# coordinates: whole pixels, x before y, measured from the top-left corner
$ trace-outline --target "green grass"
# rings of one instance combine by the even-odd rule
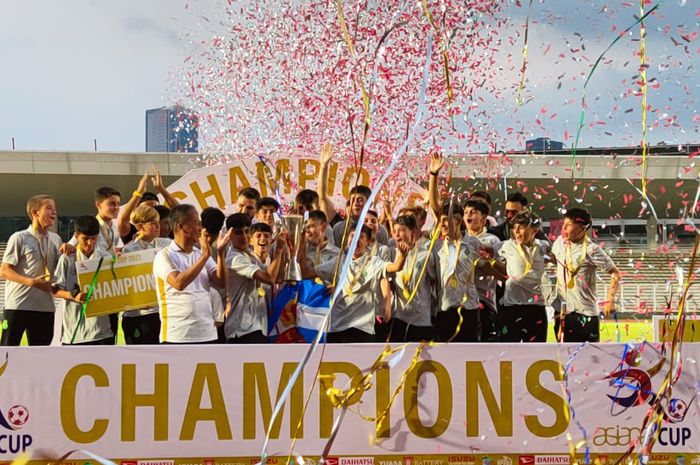
[[[618,342],[618,331],[619,333],[619,342],[627,342],[634,341],[638,342],[643,340],[652,341],[653,333],[651,320],[642,321],[632,320],[621,320],[617,323],[613,321],[608,321],[601,324],[601,342]],[[554,342],[555,339],[551,325],[548,334],[548,342]]]

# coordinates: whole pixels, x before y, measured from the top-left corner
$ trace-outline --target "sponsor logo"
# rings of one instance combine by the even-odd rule
[[[378,460],[378,464],[381,465],[404,465],[404,463],[402,460],[398,459],[394,460]]]
[[[374,465],[374,457],[339,457],[339,465]]]
[[[491,465],[492,461],[490,457],[488,456],[484,456],[482,459],[482,465]]]
[[[444,460],[437,458],[415,458],[413,461],[413,465],[444,465]]]
[[[121,462],[120,460],[120,465],[137,465],[137,461],[133,460],[122,460]]]
[[[404,463],[404,465],[413,465],[413,457],[411,456],[405,456],[403,457]]]
[[[503,456],[496,461],[497,465],[512,465],[512,460],[511,458],[506,456]]]
[[[339,465],[339,462],[338,457],[327,457],[323,462],[324,465]]]
[[[18,432],[27,424],[30,417],[29,410],[23,405],[15,404],[8,409],[6,414],[0,408],[0,426],[8,431],[0,433],[0,453],[5,454],[9,453],[16,454],[25,451],[33,442],[33,438],[30,434]],[[9,353],[6,353],[4,362],[0,363],[0,376],[2,376],[8,367],[9,359]]]
[[[570,455],[545,455],[547,456],[535,455],[535,465],[570,465]]]
[[[700,465],[700,456],[695,456],[691,461],[691,465]]]
[[[534,455],[520,455],[518,459],[518,464],[521,465],[534,465],[535,459]]]
[[[635,427],[613,426],[615,427],[598,427],[592,441],[594,446],[627,446],[639,438],[641,434],[641,428]],[[660,430],[658,438],[658,443],[662,446],[685,446],[691,437],[691,429],[687,427],[675,426],[663,426]]]
[[[596,456],[600,464],[601,465],[605,465],[608,463],[609,457],[608,455],[598,455]]]
[[[448,463],[455,465],[475,465],[476,461],[476,457],[471,455],[455,455],[451,456],[448,456]]]
[[[175,465],[175,460],[138,460],[136,465]]]
[[[681,455],[680,455],[676,457],[676,465],[685,465],[686,461],[686,460],[685,456]]]
[[[203,465],[215,465],[216,461],[213,459],[204,459],[203,461]]]

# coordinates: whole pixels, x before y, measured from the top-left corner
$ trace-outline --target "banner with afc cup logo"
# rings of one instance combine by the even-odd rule
[[[668,352],[646,343],[637,345],[473,344],[440,344],[418,351],[415,344],[406,345],[383,363],[374,364],[384,348],[381,344],[328,345],[321,361],[318,350],[291,388],[277,420],[270,425],[272,411],[308,346],[216,346],[7,348],[0,355],[0,461],[11,461],[19,452],[30,451],[35,459],[52,460],[71,450],[85,450],[132,465],[253,465],[258,462],[267,430],[270,436],[270,465],[284,465],[294,440],[294,460],[301,465],[315,465],[330,438],[338,413],[326,382],[321,390],[314,378],[317,372],[339,390],[358,386],[369,368],[375,365],[370,384],[352,397],[326,465],[571,465],[571,449],[582,455],[586,449],[604,465],[620,455],[639,439],[644,418],[652,407],[659,407],[663,418],[651,458],[651,465],[700,465],[700,420],[697,397],[699,344],[683,344],[682,367],[669,402],[655,403],[669,369]],[[372,419],[383,416],[386,420],[377,426]],[[76,452],[75,461],[88,458]]]

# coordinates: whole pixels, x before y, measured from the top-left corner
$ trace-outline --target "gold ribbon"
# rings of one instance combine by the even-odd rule
[[[570,277],[567,281],[567,285],[568,289],[573,289],[575,286],[575,277],[578,273],[583,265],[587,257],[588,236],[584,234],[582,246],[583,248],[583,252],[576,267],[573,267],[572,246],[570,240],[566,247],[566,268]]]

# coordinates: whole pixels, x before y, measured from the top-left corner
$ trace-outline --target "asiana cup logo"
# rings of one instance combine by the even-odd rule
[[[615,368],[605,379],[609,380],[610,387],[614,389],[614,394],[605,394],[612,402],[610,413],[613,418],[623,414],[633,407],[656,405],[660,394],[654,390],[654,379],[668,363],[666,356],[660,353],[647,343],[643,343],[637,347],[626,346],[621,360]],[[658,441],[661,446],[683,446],[690,442],[691,429],[680,425],[684,420],[695,398],[694,396],[686,400],[678,397],[660,403],[664,423],[659,432]],[[627,447],[640,438],[642,429],[617,425],[609,427],[598,427],[592,441],[595,446],[620,446]],[[646,358],[648,369],[642,366]],[[650,356],[657,360],[649,360]]]
[[[16,404],[8,409],[6,414],[0,406],[0,454],[16,454],[24,451],[31,446],[33,440],[31,435],[19,432],[26,424],[30,417],[29,410],[24,405]],[[2,376],[8,367],[9,357],[9,353],[6,353],[5,360],[0,367],[0,376]]]

